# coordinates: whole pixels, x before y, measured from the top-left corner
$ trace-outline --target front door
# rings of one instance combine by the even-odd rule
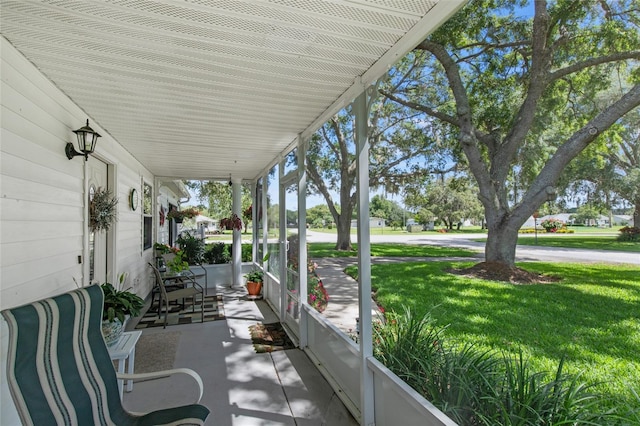
[[[299,330],[300,288],[300,284],[299,275],[300,271],[306,271],[305,265],[299,265],[298,218],[297,189],[297,177],[296,173],[290,173],[290,178],[283,181],[284,199],[283,207],[285,212],[285,223],[280,225],[285,227],[286,231],[286,238],[283,242],[282,250],[286,253],[286,261],[284,265],[284,273],[280,273],[285,285],[286,291],[285,321],[296,334]]]
[[[89,283],[103,283],[107,281],[108,257],[108,232],[102,231],[93,231],[89,228],[86,229],[89,234]],[[93,195],[98,188],[102,188],[109,189],[107,164],[90,155],[87,162],[88,174],[88,189],[87,200],[89,203]]]

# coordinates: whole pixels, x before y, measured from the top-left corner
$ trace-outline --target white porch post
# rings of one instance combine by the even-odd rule
[[[361,362],[360,402],[361,406],[361,426],[375,426],[375,409],[373,373],[368,367],[368,359],[373,356],[372,341],[371,286],[370,233],[369,208],[369,155],[368,124],[369,106],[368,89],[365,89],[356,99],[353,104],[353,109],[355,116],[355,131],[357,162],[357,187],[358,199],[357,228],[358,250],[359,312],[359,339]]]
[[[300,347],[303,348],[307,346],[307,323],[308,319],[306,311],[302,307],[308,303],[307,265],[308,261],[306,241],[306,192],[307,188],[306,159],[307,144],[299,134],[298,139],[297,161],[298,163],[298,225],[299,245],[298,249],[299,257],[299,268],[300,326],[299,334],[300,342]]]
[[[286,318],[287,302],[287,286],[286,279],[287,273],[286,269],[287,263],[287,241],[286,218],[286,194],[283,182],[286,159],[282,158],[278,166],[279,177],[278,181],[279,189],[279,244],[280,248],[279,253],[280,277],[280,320],[283,324]]]
[[[262,252],[264,257],[268,252],[268,227],[267,229],[268,221],[267,196],[268,174],[265,173],[262,178],[261,202],[262,218],[259,217],[259,211],[255,212],[257,219],[262,221]],[[268,281],[269,279],[267,275],[268,265],[269,261],[268,259],[264,262],[262,262],[264,274],[264,281],[263,290],[264,298],[267,299],[271,296],[269,289]]]
[[[234,229],[233,232],[232,261],[232,266],[233,276],[232,287],[239,287],[242,283],[242,275],[241,254],[242,250],[241,243],[241,235],[242,231]],[[242,188],[240,179],[231,179],[232,185],[232,210],[238,217],[242,217],[241,208],[241,194]]]
[[[252,211],[252,215],[251,219],[252,223],[252,262],[259,262],[257,254],[258,254],[258,247],[257,249],[258,241],[258,236],[257,232],[258,227],[257,218],[257,208],[258,204],[257,195],[257,181],[251,183],[250,187],[251,193]]]

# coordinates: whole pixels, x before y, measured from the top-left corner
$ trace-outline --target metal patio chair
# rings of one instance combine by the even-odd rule
[[[164,324],[164,328],[166,328],[170,302],[173,301],[183,300],[186,298],[193,298],[192,310],[195,314],[196,296],[200,293],[201,302],[200,306],[201,312],[201,322],[204,322],[204,307],[205,303],[204,296],[204,289],[189,275],[182,276],[184,287],[170,292],[161,274],[157,268],[152,263],[148,263],[154,273],[156,280],[156,285],[160,290],[160,299],[158,309],[158,316],[161,316],[162,304],[165,303]],[[187,284],[191,284],[190,288]],[[185,306],[183,302],[181,306]]]

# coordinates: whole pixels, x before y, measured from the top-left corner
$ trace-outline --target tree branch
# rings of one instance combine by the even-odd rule
[[[384,96],[400,104],[413,109],[424,112],[428,115],[439,119],[443,121],[453,125],[459,128],[459,123],[456,118],[420,104],[400,98],[389,92],[382,89],[378,89],[379,93]]]
[[[640,59],[640,51],[631,51],[629,52],[618,52],[614,54],[604,56],[590,59],[576,63],[548,74],[548,81],[554,81],[568,75],[582,70],[591,67],[607,63],[630,59]]]
[[[616,102],[608,107],[571,136],[564,144],[560,146],[543,168],[522,199],[532,199],[540,203],[546,201],[544,194],[545,188],[555,186],[561,174],[568,163],[592,142],[605,130],[611,126],[620,118],[633,109],[640,105],[640,84],[637,84]]]
[[[425,40],[417,47],[426,50],[433,54],[444,69],[448,80],[449,86],[453,93],[456,102],[457,118],[458,123],[457,126],[460,130],[459,140],[466,155],[469,161],[469,167],[478,182],[481,192],[480,196],[489,204],[495,197],[496,191],[491,184],[489,173],[482,158],[482,154],[477,144],[476,129],[473,123],[472,113],[470,103],[456,63],[443,46],[429,40]]]

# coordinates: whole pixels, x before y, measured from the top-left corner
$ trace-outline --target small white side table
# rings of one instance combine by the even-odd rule
[[[108,351],[112,360],[118,360],[118,373],[125,373],[125,363],[128,358],[128,363],[127,374],[134,374],[135,350],[136,344],[143,331],[139,331],[123,332],[118,341],[112,345],[108,347]],[[122,401],[123,393],[124,381],[119,379],[118,380],[119,394]],[[131,392],[133,388],[133,380],[127,380],[127,392]]]

